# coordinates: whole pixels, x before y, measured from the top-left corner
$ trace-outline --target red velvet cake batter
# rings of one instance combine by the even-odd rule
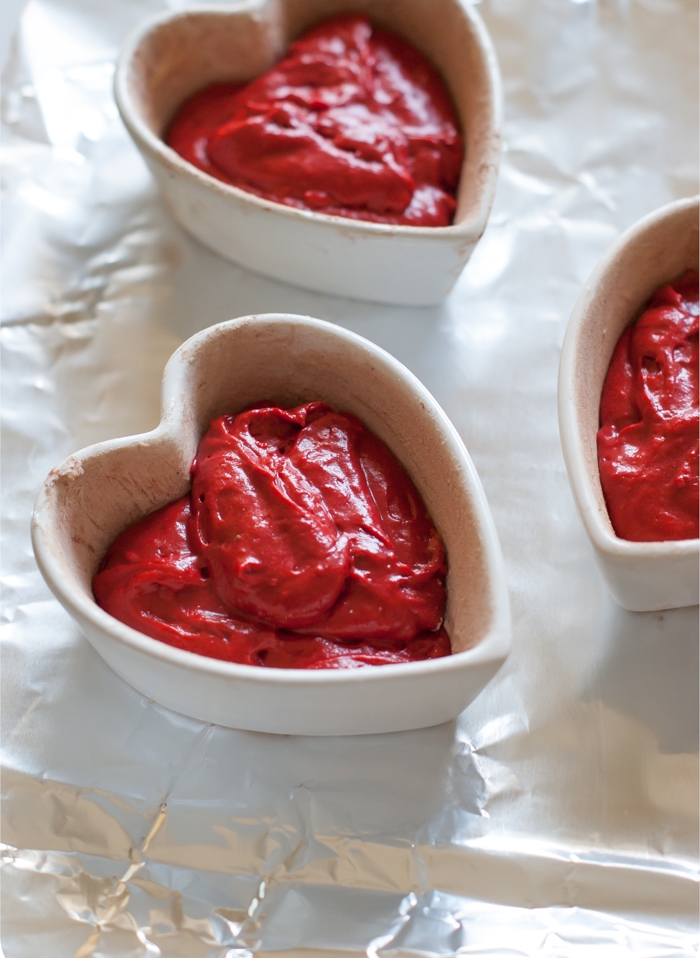
[[[391,453],[357,418],[316,402],[292,410],[264,406],[214,420],[201,441],[192,468],[192,493],[154,512],[122,533],[109,549],[92,583],[98,605],[127,625],[178,648],[239,663],[284,668],[339,668],[398,663],[450,655],[450,640],[442,626],[445,603],[445,559],[442,544],[423,503],[406,472]]]
[[[601,482],[613,527],[618,537],[639,542],[697,538],[699,533],[698,458],[698,272],[689,270],[678,280],[657,290],[639,319],[624,331],[616,346],[602,391],[598,451]]]

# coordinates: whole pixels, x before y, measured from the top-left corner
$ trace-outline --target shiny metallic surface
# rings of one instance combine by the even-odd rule
[[[651,209],[697,191],[697,6],[689,0],[483,0],[480,6],[500,59],[506,95],[506,146],[495,207],[486,233],[448,301],[429,310],[376,306],[311,294],[243,271],[194,244],[170,219],[118,118],[111,91],[114,58],[125,32],[164,3],[29,0],[4,79],[3,312],[3,690],[3,947],[6,958],[238,958],[264,954],[353,956],[540,955],[555,958],[696,955],[698,942],[698,608],[646,614],[628,613],[615,606],[600,578],[569,490],[557,432],[556,379],[560,345],[574,299],[595,261],[622,230]],[[48,470],[69,453],[101,439],[143,431],[157,424],[161,368],[179,342],[210,323],[264,310],[306,313],[347,326],[386,348],[418,375],[451,417],[474,459],[495,517],[507,565],[514,619],[514,649],[501,671],[458,722],[419,731],[349,739],[304,739],[233,731],[195,722],[146,700],[112,674],[50,595],[35,566],[27,531],[33,499]]]

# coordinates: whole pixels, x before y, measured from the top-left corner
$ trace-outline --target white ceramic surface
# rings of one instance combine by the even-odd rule
[[[436,304],[449,293],[484,230],[495,192],[501,144],[501,97],[498,67],[488,34],[473,6],[452,0],[253,0],[230,7],[202,7],[163,15],[146,22],[126,40],[117,65],[115,95],[124,123],[153,173],[165,201],[180,224],[206,246],[230,260],[274,278],[322,292],[387,303],[422,305]],[[370,223],[298,210],[262,199],[211,177],[187,163],[160,138],[178,106],[194,92],[213,82],[250,80],[269,69],[291,40],[316,22],[344,12],[365,12],[378,24],[402,35],[438,66],[453,97],[462,124],[466,149],[460,182],[455,222],[451,227],[423,228]]]
[[[633,542],[616,537],[610,522],[599,478],[596,441],[602,388],[615,344],[625,327],[637,318],[653,291],[689,268],[698,268],[698,197],[669,204],[638,222],[622,235],[594,269],[576,303],[565,335],[559,371],[558,394],[560,433],[569,478],[576,502],[606,582],[617,602],[631,611],[652,611],[698,604],[699,541]]]
[[[317,319],[275,314],[237,319],[210,328],[189,339],[171,358],[164,375],[161,425],[149,434],[101,443],[74,455],[50,473],[37,499],[32,528],[34,549],[40,569],[54,593],[79,624],[94,647],[124,680],[159,703],[199,719],[228,726],[276,733],[334,735],[393,731],[439,724],[458,715],[493,676],[509,651],[510,639],[509,604],[502,560],[490,512],[472,462],[451,423],[419,381],[390,355],[359,336]],[[358,415],[392,450],[408,470],[425,501],[445,545],[449,564],[446,622],[455,655],[426,662],[333,672],[270,669],[232,664],[178,650],[127,627],[96,606],[90,584],[103,553],[119,532],[147,513],[184,494],[189,487],[189,468],[201,435],[212,418],[265,399],[291,405],[318,398]]]

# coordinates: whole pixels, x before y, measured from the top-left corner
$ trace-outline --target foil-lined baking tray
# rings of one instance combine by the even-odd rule
[[[506,94],[505,148],[496,203],[487,231],[452,295],[440,308],[383,307],[312,294],[248,273],[203,250],[171,221],[116,113],[111,91],[114,59],[123,35],[142,18],[167,6],[157,0],[29,0],[5,72],[3,226],[3,587],[3,946],[6,958],[242,958],[253,955],[416,956],[669,956],[698,954],[698,609],[632,615],[615,606],[601,581],[569,490],[559,446],[555,396],[559,349],[573,301],[595,261],[623,229],[649,210],[697,190],[697,6],[690,0],[484,0],[479,6],[497,48]],[[161,369],[178,343],[205,325],[247,313],[279,310],[314,315],[352,329],[389,350],[417,374],[450,415],[475,461],[495,517],[507,565],[514,617],[514,649],[501,672],[457,722],[421,731],[350,739],[304,739],[242,732],[204,725],[163,709],[129,688],[108,669],[46,589],[34,562],[27,530],[34,496],[49,469],[69,453],[98,440],[144,431],[157,424]]]

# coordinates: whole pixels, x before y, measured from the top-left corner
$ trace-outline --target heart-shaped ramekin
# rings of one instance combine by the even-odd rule
[[[161,15],[144,23],[126,40],[117,65],[114,94],[124,123],[153,173],[164,200],[178,222],[208,248],[248,268],[283,281],[326,293],[395,304],[426,305],[438,303],[449,293],[484,230],[495,192],[501,145],[501,90],[497,63],[488,34],[473,6],[456,0],[288,0],[253,0],[230,7],[202,7]],[[271,202],[210,177],[185,161],[160,139],[178,106],[194,92],[216,81],[247,81],[265,72],[280,56],[290,41],[315,23],[345,12],[363,12],[379,25],[402,35],[439,68],[454,99],[465,137],[465,157],[460,180],[457,212],[453,226],[436,228],[387,225],[304,211]]]
[[[600,396],[613,351],[624,328],[637,318],[654,290],[675,278],[689,268],[698,269],[698,197],[675,202],[640,220],[621,236],[592,271],[576,303],[565,336],[559,369],[558,402],[561,440],[571,487],[597,560],[612,595],[621,606],[632,611],[652,611],[698,604],[699,539],[637,543],[616,537],[609,518],[599,477],[596,437],[599,426]]]
[[[456,717],[489,681],[506,656],[510,643],[509,603],[503,564],[491,515],[475,469],[455,429],[430,394],[412,374],[387,353],[353,333],[312,318],[274,314],[236,319],[204,330],[180,346],[165,368],[161,425],[149,434],[101,443],[72,456],[50,473],[36,501],[32,530],[35,556],[48,585],[110,666],[136,689],[165,706],[199,719],[231,727],[286,734],[343,735],[394,731],[434,725]],[[190,468],[199,440],[212,418],[239,410],[256,401],[271,400],[290,406],[314,399],[323,399],[338,409],[352,411],[389,446],[408,471],[424,499],[446,547],[448,565],[446,625],[456,654],[424,662],[336,671],[286,670],[238,665],[178,650],[129,628],[96,606],[90,583],[104,553],[119,532],[149,512],[183,495],[190,486]]]

